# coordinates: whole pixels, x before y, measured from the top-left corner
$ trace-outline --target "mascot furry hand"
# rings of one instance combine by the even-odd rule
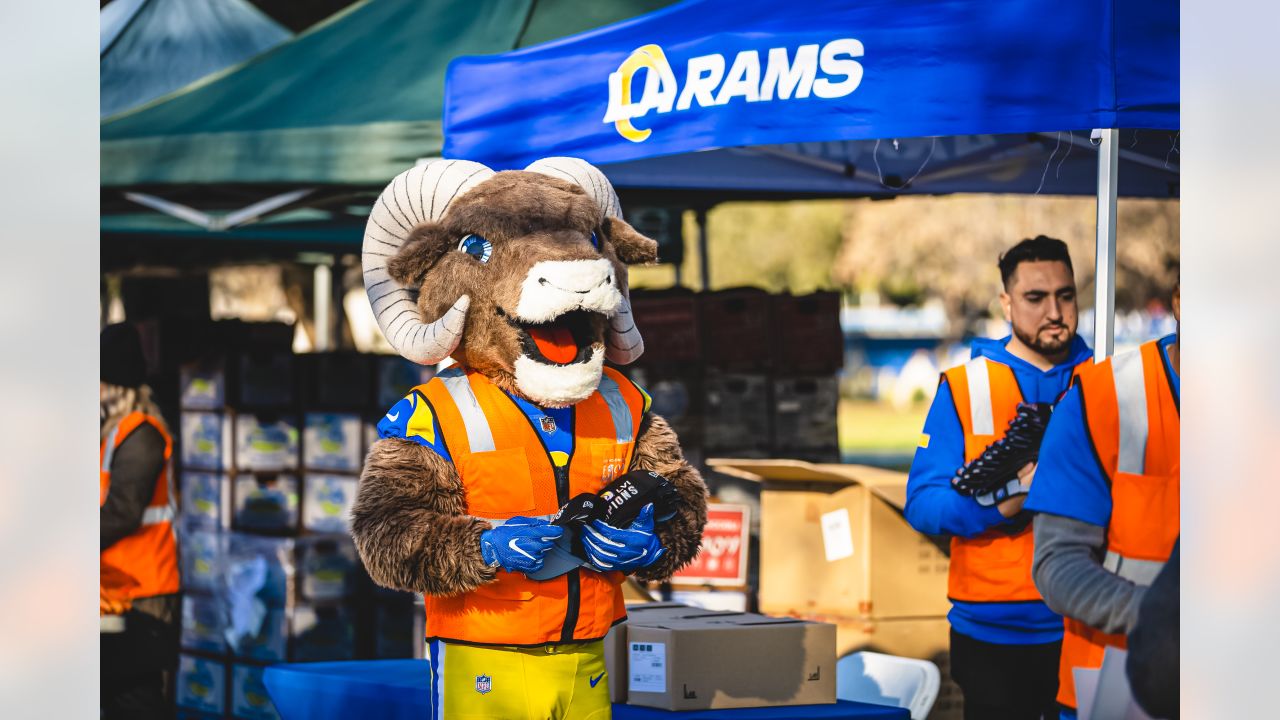
[[[522,646],[598,640],[625,615],[620,586],[627,571],[646,581],[667,578],[696,555],[706,517],[706,488],[697,471],[684,460],[676,436],[664,419],[650,413],[648,395],[603,362],[632,363],[644,349],[629,306],[626,264],[655,261],[657,245],[623,221],[615,192],[601,171],[579,159],[549,158],[520,171],[495,172],[473,162],[441,160],[411,169],[394,179],[378,199],[369,219],[363,250],[366,289],[383,333],[402,356],[424,365],[452,357],[457,363],[392,407],[379,426],[381,438],[369,452],[352,518],[354,539],[370,575],[381,585],[425,594],[428,638],[487,645]],[[637,469],[656,473],[675,487],[665,513],[647,505],[627,523],[586,522],[577,531],[552,523],[562,506],[583,493],[597,493],[620,476]],[[539,581],[556,546],[574,548],[583,561],[567,571]]]

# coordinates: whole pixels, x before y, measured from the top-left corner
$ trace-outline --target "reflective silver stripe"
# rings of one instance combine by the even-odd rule
[[[467,434],[471,453],[494,451],[495,445],[488,421],[464,373],[453,368],[437,375],[449,393],[461,415]]]
[[[977,358],[966,363],[966,374],[968,387],[971,423],[971,432],[975,435],[994,435],[994,425],[988,365],[984,358]]]
[[[101,470],[109,473],[111,463],[115,450],[117,434],[119,430],[119,426],[117,423],[110,432],[106,440],[105,447],[105,451],[103,454]]]
[[[475,516],[478,519],[489,523],[495,528],[504,525],[509,519],[488,518]],[[550,521],[555,517],[554,513],[549,515],[523,516],[538,520]]]
[[[1126,557],[1108,549],[1103,565],[1105,569],[1140,586],[1149,586],[1164,566],[1165,562],[1138,559]]]
[[[1148,415],[1143,364],[1140,351],[1132,351],[1113,357],[1112,367],[1117,397],[1119,426],[1118,471],[1131,474],[1143,474],[1145,469],[1145,456],[1148,433]]]
[[[174,515],[174,510],[172,506],[168,505],[162,506],[154,506],[146,508],[143,514],[142,521],[142,525],[153,525],[165,522],[172,522]]]
[[[598,390],[606,402],[610,411],[615,428],[616,439],[619,444],[630,442],[633,438],[631,410],[622,394],[617,382],[607,375],[602,375]]]

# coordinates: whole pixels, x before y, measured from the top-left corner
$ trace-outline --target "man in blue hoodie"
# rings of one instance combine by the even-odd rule
[[[952,485],[957,471],[1003,437],[1022,403],[1055,404],[1067,389],[1077,368],[1091,364],[1092,350],[1076,335],[1077,309],[1073,270],[1067,247],[1061,240],[1041,236],[1021,241],[998,259],[1004,288],[999,298],[1013,334],[1001,340],[976,339],[970,362],[944,372],[909,473],[905,514],[910,524],[921,533],[950,535],[952,549],[948,595],[951,600],[951,675],[963,691],[966,720],[1056,718],[1057,671],[1063,631],[1062,619],[1045,605],[1032,581],[1033,537],[1030,514],[1022,508],[1035,473],[1035,461],[1026,463],[999,493],[964,495]]]

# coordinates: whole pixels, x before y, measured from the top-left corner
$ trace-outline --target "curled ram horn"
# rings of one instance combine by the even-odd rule
[[[532,162],[525,170],[570,181],[580,186],[593,198],[607,217],[622,219],[622,211],[618,197],[611,183],[601,170],[581,159],[568,157],[549,157]],[[608,320],[610,324],[606,339],[606,357],[612,362],[622,365],[630,364],[639,358],[644,350],[643,340],[633,318],[625,274],[618,278],[622,301],[615,315]]]
[[[427,365],[438,363],[453,352],[460,340],[470,299],[464,295],[441,317],[429,323],[423,322],[417,303],[418,288],[404,288],[387,274],[387,266],[417,225],[441,219],[452,201],[476,185],[493,176],[494,172],[481,164],[459,160],[434,160],[410,169],[396,176],[377,199],[370,214],[363,241],[362,258],[365,288],[380,329],[391,345],[404,357],[416,363]]]

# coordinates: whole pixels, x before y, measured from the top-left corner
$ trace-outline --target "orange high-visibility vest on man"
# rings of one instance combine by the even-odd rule
[[[636,435],[649,404],[647,396],[616,370],[605,368],[598,390],[572,407],[572,449],[568,452],[549,450],[533,420],[510,397],[481,374],[454,367],[416,389],[393,408],[380,428],[385,436],[406,437],[430,446],[453,462],[464,487],[468,514],[498,525],[515,516],[553,516],[567,498],[597,491],[630,468]],[[466,593],[449,596],[425,596],[427,638],[478,644],[527,646],[602,639],[626,615],[620,588],[624,575],[618,572],[603,573],[579,568],[550,580],[535,581],[518,572],[498,571],[496,580]]]
[[[1179,378],[1168,357],[1176,336],[1170,336],[1104,361],[1084,373],[1056,411],[1043,443],[1037,477],[1025,506],[1043,514],[1038,519],[1035,578],[1050,605],[1062,610],[1066,618],[1060,673],[1059,703],[1073,712],[1077,705],[1073,669],[1100,667],[1106,646],[1125,647],[1125,635],[1135,621],[1141,590],[1153,581],[1172,551],[1179,532],[1180,451]],[[1093,577],[1109,584],[1109,606],[1070,606],[1072,596],[1082,595],[1077,575],[1063,575],[1062,532],[1091,533],[1103,555],[1100,566],[1111,574]]]
[[[1034,545],[1032,529],[1030,523],[1016,532],[995,528],[972,537],[952,536],[948,594],[950,600],[973,603],[1040,601],[1041,597],[1032,580],[1031,567]],[[979,357],[943,373],[951,392],[963,433],[965,464],[981,456],[985,449],[1004,436],[1024,397],[1013,371],[1009,366],[986,357]],[[1090,358],[1075,365],[1073,376],[1092,363]]]
[[[124,416],[102,441],[100,447],[100,507],[105,504],[111,489],[111,468],[116,449],[140,426],[147,424],[159,432],[164,442],[164,465],[155,480],[153,492],[136,531],[102,550],[100,556],[100,588],[102,596],[122,605],[138,598],[177,593],[180,585],[177,551],[173,527],[174,512],[171,491],[171,467],[172,439],[158,419],[137,411]]]

